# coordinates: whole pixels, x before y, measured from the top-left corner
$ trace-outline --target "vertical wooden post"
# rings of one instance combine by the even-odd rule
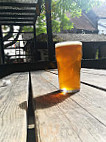
[[[48,43],[47,41],[48,50],[49,60],[52,61],[54,60],[54,54],[53,41],[52,32],[52,28],[51,15],[51,0],[45,0],[46,16],[46,20],[47,28],[47,33]]]
[[[34,37],[34,55],[33,53],[34,57],[34,62],[38,61],[37,60],[37,50],[36,37],[36,28],[34,23],[33,27]]]
[[[4,50],[3,41],[2,28],[1,24],[0,27],[0,60],[1,64],[4,64],[5,60]]]

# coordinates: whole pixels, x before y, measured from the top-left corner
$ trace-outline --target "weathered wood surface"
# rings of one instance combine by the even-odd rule
[[[106,70],[102,70],[90,69],[86,69],[82,68],[81,71],[81,82],[95,87],[100,88],[104,90],[106,90]],[[53,69],[55,70],[47,70],[55,74],[59,74],[58,73],[57,69]]]
[[[28,83],[29,77],[28,73],[16,73],[11,75],[10,75],[0,80],[0,142],[26,142],[27,134],[27,117],[26,112],[27,108],[28,92]],[[2,80],[10,80],[11,82],[12,83],[8,85],[3,87],[2,84],[3,84]]]
[[[39,71],[41,72],[32,72],[31,78],[32,78],[33,103],[34,104],[35,114],[36,129],[38,142],[91,142],[105,142],[106,140],[106,92],[83,84],[81,85],[81,89],[78,93],[71,95],[63,95],[58,92],[54,92],[58,90],[58,82],[57,75],[49,72],[43,71]]]
[[[102,70],[90,69],[83,69],[82,67],[81,72],[81,81],[86,83],[90,85],[90,84],[96,86],[94,87],[98,87],[102,89],[106,90],[106,70]]]
[[[81,71],[85,73],[96,75],[100,75],[103,76],[101,75],[106,76],[106,70],[100,69],[93,69],[81,68]]]

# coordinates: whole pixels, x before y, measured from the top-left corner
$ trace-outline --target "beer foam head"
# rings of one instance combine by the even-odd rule
[[[82,42],[78,41],[68,41],[64,42],[60,42],[55,44],[55,48],[60,47],[72,45],[81,45],[82,47]]]

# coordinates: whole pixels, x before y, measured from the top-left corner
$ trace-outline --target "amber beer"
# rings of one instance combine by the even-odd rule
[[[62,42],[55,44],[56,57],[58,70],[58,76],[60,89],[64,92],[68,93],[75,92],[79,90],[80,90],[80,72],[81,66],[82,50],[82,43],[78,41],[70,41],[68,42]]]

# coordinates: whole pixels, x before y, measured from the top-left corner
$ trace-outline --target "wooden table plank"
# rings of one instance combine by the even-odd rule
[[[32,87],[36,89],[36,94],[35,93],[34,96],[36,95],[37,98],[37,96],[41,96],[52,92],[57,91],[57,88],[48,82],[47,81],[42,75],[42,73],[45,71],[35,71],[37,72],[33,72],[31,73]]]
[[[92,85],[96,87],[100,88],[104,90],[106,90],[106,70],[102,70],[88,69],[81,69],[81,81],[87,83],[88,85]]]
[[[93,69],[81,68],[81,72],[82,72],[90,74],[97,75],[106,76],[106,70],[100,69]]]
[[[90,74],[97,75],[106,76],[106,70],[100,69],[93,69],[81,68],[81,72],[82,72]],[[57,69],[54,69],[50,70],[46,70],[57,74],[58,74],[57,71]]]
[[[81,84],[81,88],[80,92],[79,92],[72,96],[72,98],[79,99],[77,100],[79,104],[82,104],[82,107],[86,107],[88,108],[87,112],[89,109],[89,113],[91,112],[93,116],[93,113],[96,117],[98,119],[104,124],[106,125],[106,112],[105,114],[106,108],[105,110],[106,106],[106,92],[86,85]],[[48,80],[48,78],[50,82],[54,85],[58,87],[59,86],[58,84],[57,77],[58,79],[57,75],[49,73],[50,72],[44,72],[42,75],[44,78]],[[55,81],[52,81],[53,80]]]
[[[106,70],[102,70],[90,69],[86,69],[82,68],[81,71],[81,82],[89,85],[92,86],[96,87],[100,89],[106,90]],[[55,70],[49,70],[47,71],[51,72],[55,74],[59,74],[58,73],[57,69],[53,69]]]
[[[36,123],[37,133],[38,142],[65,142],[63,141],[68,142],[72,141],[77,142],[105,142],[106,140],[106,113],[105,115],[106,109],[106,92],[84,85],[81,86],[81,91],[71,96],[69,95],[63,95],[59,93],[55,93],[56,89],[58,90],[58,86],[57,75],[47,72],[43,71],[41,72],[33,72],[32,75],[32,87],[34,102],[33,100],[35,111],[35,119]],[[40,78],[39,80],[35,77],[39,74]],[[34,85],[36,84],[35,83],[39,84],[39,87]],[[42,94],[40,94],[40,89],[42,90]],[[44,94],[43,92],[44,89]]]
[[[17,74],[13,74],[2,79],[7,79],[11,81],[11,84],[8,85],[4,87],[0,87],[0,142],[26,142],[27,130],[27,118],[26,114],[28,97],[28,85],[29,77],[28,73],[15,73]],[[1,83],[2,83],[1,79],[0,82]]]

